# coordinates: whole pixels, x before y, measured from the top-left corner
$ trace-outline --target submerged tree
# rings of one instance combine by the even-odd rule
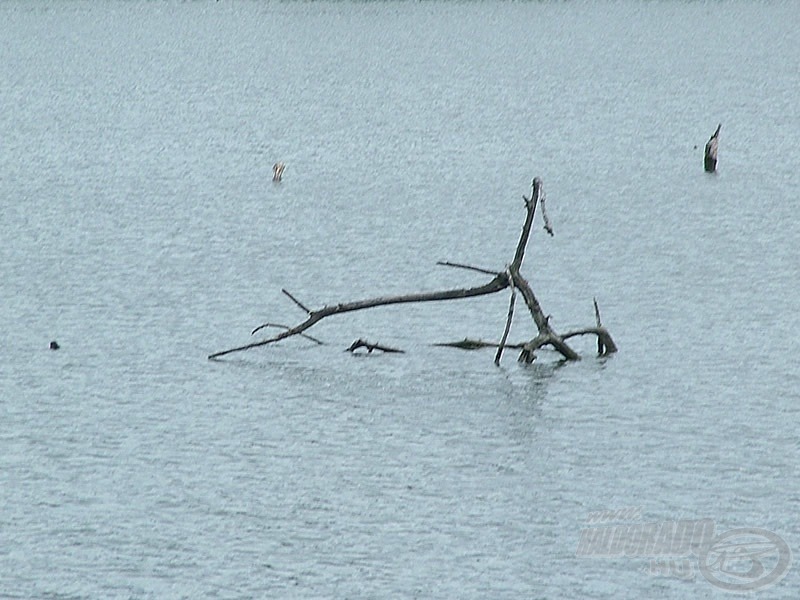
[[[392,304],[415,303],[471,298],[496,293],[509,288],[511,292],[507,320],[499,344],[466,339],[462,341],[443,345],[468,349],[483,347],[496,347],[495,363],[499,364],[505,348],[510,347],[520,349],[519,361],[529,363],[535,360],[537,350],[546,346],[552,347],[567,360],[577,360],[580,356],[566,343],[569,338],[584,335],[596,335],[598,355],[606,355],[616,352],[617,348],[609,332],[602,324],[598,304],[594,300],[595,326],[558,334],[550,324],[550,317],[545,315],[532,288],[520,271],[537,208],[540,204],[545,229],[552,237],[554,233],[545,209],[545,197],[540,178],[535,178],[532,183],[531,198],[523,197],[526,209],[526,217],[512,262],[503,271],[493,271],[459,263],[443,262],[437,264],[480,272],[492,276],[491,280],[481,286],[411,294],[379,297],[324,306],[312,311],[285,289],[281,291],[306,313],[307,317],[300,323],[291,327],[272,323],[266,323],[255,328],[252,335],[271,326],[283,329],[280,333],[266,339],[211,354],[208,359],[217,359],[226,355],[271,344],[287,338],[300,335],[318,343],[322,343],[304,333],[318,322],[330,316]],[[513,317],[517,292],[522,296],[538,332],[531,340],[521,344],[506,345]],[[351,344],[350,351],[363,347],[370,352],[375,349],[392,352],[399,350],[359,340]]]

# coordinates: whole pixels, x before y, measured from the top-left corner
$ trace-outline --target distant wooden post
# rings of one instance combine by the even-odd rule
[[[704,162],[704,168],[706,172],[715,172],[717,163],[718,143],[718,139],[721,127],[721,124],[719,124],[714,134],[710,138],[705,147]]]
[[[282,162],[278,162],[273,165],[273,181],[281,181],[282,175],[286,165]]]

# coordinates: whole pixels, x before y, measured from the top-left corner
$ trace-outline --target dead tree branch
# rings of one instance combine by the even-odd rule
[[[439,261],[435,264],[442,266],[445,266],[470,270],[490,275],[496,275],[500,274],[496,271],[470,265],[445,261]]]
[[[541,211],[544,223],[544,228],[551,237],[554,237],[554,232],[546,211],[546,195],[543,189],[541,192],[541,197],[540,201]]]
[[[615,353],[618,349],[607,329],[602,325],[599,308],[596,298],[593,300],[596,319],[596,326],[577,330],[570,331],[561,337],[565,340],[574,337],[584,335],[594,335],[597,339],[598,356],[604,356]]]
[[[306,313],[310,315],[312,311],[309,309],[284,288],[282,288],[281,291]]]
[[[506,344],[512,321],[514,308],[516,297],[516,289],[513,283],[513,279],[509,271],[505,272],[511,288],[511,293],[506,324],[495,356],[495,364],[499,365],[505,345]]]
[[[291,329],[286,325],[274,323],[264,323],[254,329],[250,334],[253,335],[262,329],[267,328],[279,328],[285,330]],[[315,343],[318,345],[323,345],[325,343],[309,335],[302,333],[298,334],[298,335]]]
[[[449,347],[467,350],[476,350],[486,348],[498,348],[500,344],[495,342],[488,342],[481,340],[477,340],[466,338],[459,341],[453,342],[435,343],[434,346],[441,347]],[[510,344],[506,343],[504,348],[522,349],[525,344],[521,343]]]
[[[404,353],[404,351],[402,350],[382,345],[375,343],[371,343],[365,340],[359,338],[358,340],[354,341],[346,351],[353,353],[356,350],[360,348],[366,348],[369,354],[375,350],[379,350],[385,353]]]
[[[248,344],[209,355],[209,359],[215,359],[228,354],[267,345],[304,332],[318,322],[327,317],[339,314],[381,306],[404,303],[439,301],[474,297],[494,293],[505,288],[508,284],[504,276],[499,275],[485,285],[469,288],[461,288],[443,291],[393,296],[380,297],[357,301],[337,304],[333,306],[327,306],[315,311],[310,311],[307,319],[301,323],[282,332],[271,338],[257,342]]]
[[[309,309],[286,290],[281,291],[308,314],[304,321],[269,338],[211,354],[208,359],[216,359],[229,354],[271,344],[293,336],[300,335],[320,321],[330,316],[387,305],[441,301],[477,297],[495,293],[510,287],[512,291],[505,329],[494,362],[499,363],[504,347],[513,347],[506,344],[511,325],[517,290],[521,295],[539,332],[535,337],[523,345],[519,360],[531,363],[536,357],[534,352],[544,346],[550,345],[567,360],[575,360],[580,357],[566,342],[569,337],[586,333],[593,333],[598,336],[598,345],[602,342],[604,354],[617,351],[609,333],[599,323],[599,310],[596,309],[597,327],[561,336],[552,327],[529,283],[520,273],[537,206],[540,199],[544,202],[541,179],[535,178],[532,182],[531,198],[523,197],[526,207],[526,218],[516,248],[513,260],[504,273],[458,263],[442,262],[438,264],[475,271],[494,276],[489,282],[480,286],[389,296],[383,296],[325,306],[316,310]],[[354,344],[358,347],[380,348],[358,339]],[[458,347],[471,347],[470,344],[485,344],[464,339]],[[552,227],[543,210],[546,230],[552,235]],[[255,329],[253,333],[271,324],[265,324]]]
[[[542,183],[539,178],[535,178],[532,183],[532,192],[530,200],[523,196],[528,209],[528,213],[518,245],[514,260],[509,268],[513,284],[520,292],[538,329],[538,335],[526,345],[520,355],[519,360],[525,362],[532,362],[535,358],[535,350],[545,345],[551,345],[567,360],[579,360],[579,355],[566,344],[563,339],[550,327],[549,320],[544,314],[534,293],[527,280],[521,275],[520,268],[529,236],[535,211],[542,187]]]

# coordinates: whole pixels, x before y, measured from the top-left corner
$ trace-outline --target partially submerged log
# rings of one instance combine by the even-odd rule
[[[489,342],[478,339],[478,340],[467,338],[463,338],[465,339],[453,342],[436,343],[434,346],[443,347],[451,347],[469,351],[487,348],[499,348],[501,344],[493,342]],[[505,344],[505,348],[523,349],[524,343],[517,343],[515,344]]]
[[[374,349],[386,353],[404,353],[404,351],[399,349],[375,343],[371,343],[363,339],[359,338],[351,344],[351,345],[346,351],[353,353],[358,349],[362,348],[366,348],[368,353],[372,353]]]
[[[721,128],[721,124],[719,124],[715,132],[710,138],[705,146],[704,159],[704,168],[706,172],[715,172],[717,163],[718,145],[719,136]]]
[[[598,339],[598,353],[602,355],[616,352],[617,348],[610,334],[600,323],[599,309],[595,300],[596,327],[570,332],[560,336],[550,324],[550,317],[545,315],[531,286],[520,272],[538,203],[543,198],[542,181],[536,177],[532,183],[531,198],[523,197],[526,208],[526,219],[519,238],[513,260],[504,271],[494,271],[457,263],[438,263],[449,266],[472,270],[493,276],[491,280],[480,286],[379,297],[324,306],[315,310],[310,309],[286,290],[281,291],[307,314],[306,320],[292,327],[281,326],[284,330],[269,338],[211,354],[208,359],[216,359],[229,354],[271,344],[296,335],[304,335],[307,330],[320,321],[330,316],[387,305],[451,300],[476,297],[495,293],[510,288],[511,296],[505,328],[500,343],[492,346],[497,348],[495,363],[499,364],[504,348],[513,347],[506,344],[513,317],[516,294],[520,294],[527,307],[538,332],[532,340],[522,345],[519,361],[530,363],[536,358],[535,351],[549,345],[567,360],[576,360],[580,357],[565,341],[571,337],[593,333]],[[349,350],[364,347],[375,349],[384,349],[358,339]],[[544,213],[545,228],[552,237],[554,229]],[[274,324],[267,324],[254,328],[253,334],[268,326]],[[470,347],[468,339],[457,347]]]

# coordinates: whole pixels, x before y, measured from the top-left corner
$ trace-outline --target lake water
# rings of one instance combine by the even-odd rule
[[[628,524],[712,519],[718,534],[741,527],[766,529],[800,551],[800,367],[800,221],[795,217],[800,199],[800,4],[792,1],[663,2],[25,2],[0,3],[0,596],[14,598],[728,598],[728,591],[704,578],[693,555],[689,580],[664,572],[648,556],[588,557],[575,555],[593,511],[633,508]],[[295,339],[209,362],[207,354],[250,342],[250,329],[267,321],[293,325],[304,316],[279,290],[286,288],[310,307],[379,295],[480,285],[487,275],[436,266],[443,259],[500,270],[511,261],[533,176],[543,178],[555,238],[535,226],[523,270],[559,332],[594,324],[593,296],[621,352],[598,360],[590,337],[574,342],[584,360],[566,365],[546,349],[532,366],[519,365],[514,350],[495,368],[492,350],[466,352],[432,345],[466,337],[498,340],[505,322],[508,293],[464,301],[384,308],[327,319],[309,331],[326,345]],[[342,351],[359,337],[402,348],[406,354],[354,356]],[[718,173],[702,172],[702,146],[722,122]],[[791,566],[764,597],[795,598],[800,576]],[[519,301],[511,341],[530,339],[536,331]],[[287,163],[282,183],[272,184],[271,165]]]

